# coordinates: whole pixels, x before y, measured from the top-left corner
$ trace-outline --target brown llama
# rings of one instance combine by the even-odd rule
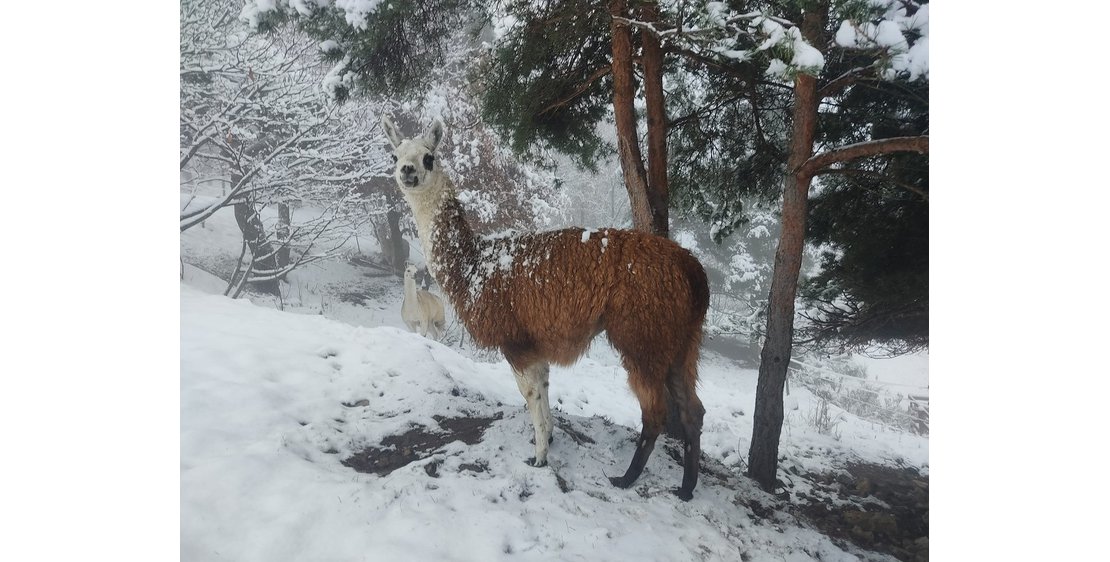
[[[642,431],[629,467],[623,476],[609,478],[614,485],[626,489],[640,476],[667,416],[666,395],[672,396],[678,407],[684,434],[684,474],[677,496],[689,501],[698,479],[701,431],[704,409],[695,391],[702,327],[709,300],[708,281],[700,262],[672,240],[637,231],[613,229],[589,230],[578,228],[487,237],[475,235],[464,216],[463,208],[434,153],[445,131],[439,119],[420,137],[404,140],[387,116],[381,122],[394,151],[395,179],[412,210],[429,268],[477,345],[500,349],[509,363],[527,403],[535,431],[535,466],[545,466],[553,426],[548,395],[549,364],[572,365],[602,330],[621,355],[631,389],[639,401],[642,413]]]

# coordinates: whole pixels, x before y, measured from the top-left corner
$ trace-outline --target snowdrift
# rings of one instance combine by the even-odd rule
[[[636,428],[558,410],[549,468],[534,468],[524,463],[532,453],[530,420],[506,365],[477,363],[436,342],[391,327],[359,328],[313,316],[286,313],[200,292],[182,284],[181,401],[181,535],[183,560],[615,560],[853,560],[873,554],[845,552],[828,538],[780,513],[767,516],[764,506],[775,501],[716,460],[707,459],[693,501],[684,504],[670,493],[681,478],[677,443],[661,440],[641,479],[629,490],[614,489],[605,477],[621,474],[633,451]],[[369,449],[413,460],[380,475],[354,470]],[[474,443],[450,439],[454,420],[476,420],[466,433]],[[446,434],[445,442],[428,445],[419,438]],[[552,388],[561,383],[553,372]]]

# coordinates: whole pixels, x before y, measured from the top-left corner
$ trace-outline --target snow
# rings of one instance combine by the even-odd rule
[[[698,245],[694,233],[688,230],[677,230],[672,233],[672,239],[682,247],[692,251],[698,250]]]
[[[347,23],[356,29],[363,30],[367,28],[368,20],[368,16],[374,12],[380,4],[382,0],[335,0],[335,6],[344,11]]]
[[[922,37],[911,47],[904,58],[896,58],[894,65],[895,70],[904,70],[909,72],[909,79],[914,80],[921,76],[928,76],[929,70],[929,39],[926,37]]]
[[[751,25],[752,30],[758,30],[764,34],[765,38],[761,44],[755,49],[761,51],[769,49],[780,43],[787,37],[786,30],[782,25],[767,17],[761,17],[754,20]]]
[[[556,430],[549,468],[536,469],[522,462],[532,453],[530,420],[506,363],[478,363],[443,345],[392,327],[358,328],[321,317],[285,313],[201,292],[183,283],[181,290],[181,558],[192,560],[417,559],[492,560],[512,558],[582,560],[641,558],[645,560],[733,559],[741,552],[752,560],[858,560],[822,535],[789,520],[759,521],[745,504],[772,501],[740,476],[703,477],[690,503],[681,502],[670,493],[681,477],[681,467],[658,446],[638,484],[630,490],[613,489],[605,477],[620,473],[631,456],[639,412],[610,349],[597,350],[571,369],[553,369],[551,391],[559,429],[569,426],[597,442],[578,444],[562,429]],[[384,477],[357,473],[339,462],[355,451],[416,425],[437,428],[434,416],[490,416],[501,414],[475,446],[455,442]],[[728,467],[746,447],[755,372],[737,370],[720,357],[705,358],[701,393],[707,409],[703,450]],[[784,453],[828,445],[830,439],[800,438],[796,426],[784,433]],[[462,471],[461,465],[485,464],[486,471]],[[438,461],[437,477],[429,476],[425,464]],[[805,408],[806,395],[796,391],[793,398]]]
[[[355,76],[353,72],[346,71],[351,61],[351,55],[347,54],[334,66],[330,69],[321,81],[321,86],[328,97],[334,100],[338,89],[341,88],[349,88],[353,85]]]
[[[819,71],[824,65],[824,58],[820,51],[806,42],[802,36],[801,31],[797,28],[790,28],[789,35],[793,42],[794,53],[792,61],[793,65],[803,70],[811,72]]]
[[[898,24],[892,21],[884,20],[877,25],[874,37],[874,42],[880,46],[891,48],[897,50],[906,50],[908,45],[907,41],[902,34]]]
[[[849,20],[843,20],[835,35],[835,40],[836,44],[842,47],[855,47],[857,42],[856,38],[857,34],[853,25]]]
[[[779,59],[775,58],[770,61],[768,68],[765,72],[768,76],[779,77],[785,77],[790,69],[787,64]]]
[[[717,26],[724,26],[726,23],[728,10],[727,5],[723,2],[710,2],[706,4],[706,8],[710,23]]]
[[[864,356],[856,356],[853,361],[867,368],[869,375],[878,383],[899,386],[901,392],[912,391],[916,394],[928,395],[929,378],[928,374],[929,358],[927,351],[897,357],[877,359]]]
[[[886,9],[885,18],[877,23],[865,22],[858,25],[850,20],[843,20],[835,35],[835,44],[847,48],[866,48],[881,47],[887,49],[891,55],[889,65],[883,72],[884,79],[892,80],[903,74],[907,74],[909,81],[923,77],[928,79],[929,69],[929,4],[922,6],[911,16],[907,16],[905,7],[885,0],[874,0],[870,3],[877,7]],[[907,40],[905,32],[914,32],[918,37],[912,44]]]

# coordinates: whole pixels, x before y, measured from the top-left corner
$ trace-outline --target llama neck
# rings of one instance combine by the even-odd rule
[[[465,217],[461,203],[457,200],[452,183],[441,173],[420,193],[403,193],[412,210],[427,263],[431,272],[444,292],[458,306],[464,301],[470,290],[470,276],[477,258],[477,241]]]
[[[413,278],[406,276],[404,282],[404,296],[406,301],[411,302],[416,302],[416,293],[417,291],[415,281]]]
[[[440,173],[435,175],[426,188],[417,193],[401,190],[413,213],[414,220],[416,224],[423,254],[431,267],[434,260],[434,249],[432,243],[434,223],[446,201],[455,198],[453,186],[444,174]]]

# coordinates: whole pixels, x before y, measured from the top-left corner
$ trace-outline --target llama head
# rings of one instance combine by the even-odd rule
[[[423,134],[412,139],[403,139],[395,125],[387,116],[382,116],[382,125],[388,139],[393,148],[392,156],[395,163],[394,177],[403,192],[418,192],[432,184],[434,179],[441,174],[441,168],[434,153],[444,135],[444,124],[438,117]]]
[[[417,267],[413,264],[408,264],[405,269],[404,274],[405,280],[414,279],[417,272]]]

